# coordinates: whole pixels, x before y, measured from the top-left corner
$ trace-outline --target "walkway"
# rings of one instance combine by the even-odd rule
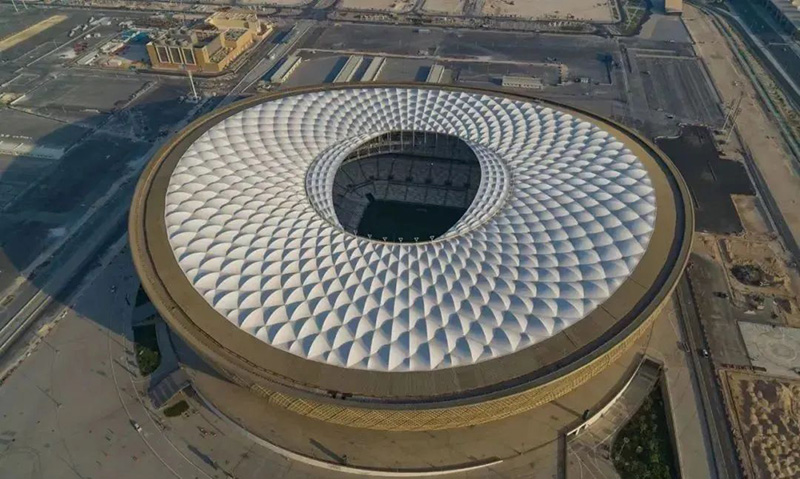
[[[612,463],[610,453],[616,435],[641,406],[659,380],[661,365],[646,358],[627,386],[605,412],[584,430],[576,435],[567,438],[567,460],[566,479],[588,479],[593,478],[620,479]]]
[[[699,388],[695,379],[691,357],[685,349],[687,342],[684,331],[680,327],[674,300],[666,305],[654,327],[648,353],[652,357],[663,364],[663,374],[667,392],[665,400],[668,410],[668,420],[671,421],[680,470],[682,479],[713,479],[717,477],[707,428],[703,427],[706,421],[702,406]]]

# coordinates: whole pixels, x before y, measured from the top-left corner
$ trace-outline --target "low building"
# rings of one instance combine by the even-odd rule
[[[374,57],[365,71],[361,78],[361,82],[371,82],[377,80],[386,62],[386,57]]]
[[[159,32],[151,36],[151,41],[146,46],[152,67],[158,70],[178,70],[185,69],[198,72],[218,73],[222,71],[244,52],[271,32],[272,26],[258,20],[255,14],[226,11],[215,13],[201,24],[190,28],[174,29]]]
[[[502,86],[508,88],[540,89],[544,86],[541,78],[524,76],[520,76],[504,75],[502,79]]]
[[[443,77],[445,70],[443,66],[438,64],[434,64],[430,69],[426,79],[426,83],[440,83]]]
[[[363,60],[363,56],[350,56],[336,76],[333,81],[335,83],[340,83],[347,82],[351,81],[356,72],[361,64]]]
[[[672,14],[680,14],[683,9],[683,0],[665,0],[664,7],[665,13]]]
[[[240,29],[244,29],[256,32],[260,30],[262,23],[254,13],[250,13],[234,11],[221,11],[213,14],[205,20],[206,24],[214,26],[221,30]]]
[[[281,66],[274,72],[270,78],[270,83],[277,84],[283,83],[300,64],[302,60],[296,55],[293,54],[288,56]]]

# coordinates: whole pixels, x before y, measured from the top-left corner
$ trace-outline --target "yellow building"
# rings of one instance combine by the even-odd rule
[[[680,14],[683,9],[683,0],[665,0],[665,13],[676,13]]]
[[[272,25],[259,21],[255,14],[226,11],[215,13],[199,26],[187,29],[174,29],[161,32],[153,36],[151,41],[146,46],[152,67],[158,70],[173,70],[186,69],[198,72],[218,73],[223,70],[245,51],[271,32]]]

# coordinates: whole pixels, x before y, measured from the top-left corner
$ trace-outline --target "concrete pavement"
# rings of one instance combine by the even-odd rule
[[[76,302],[75,307],[86,308],[88,317],[68,312],[53,330],[5,382],[0,390],[1,430],[14,434],[15,441],[4,445],[0,453],[0,477],[28,478],[57,477],[169,477],[170,473],[130,424],[130,413],[139,418],[134,408],[136,401],[130,386],[119,382],[114,367],[134,370],[130,354],[125,354],[115,333],[128,306],[121,300],[137,281],[130,271],[122,274],[119,264],[113,264]],[[108,295],[107,280],[112,279],[119,284],[118,295]],[[61,307],[53,310],[59,315]]]
[[[708,349],[702,329],[688,280],[685,276],[678,285],[676,296],[682,326],[688,351],[687,355],[691,358],[696,379],[705,414],[704,424],[707,428],[711,443],[717,478],[722,479],[741,479],[742,475],[731,431],[725,413],[725,405],[720,391],[714,366],[711,357],[705,357],[700,351]]]
[[[660,376],[660,365],[646,358],[631,379],[630,383],[600,416],[575,436],[567,436],[567,460],[566,479],[619,479],[620,477],[615,468],[611,456],[611,451],[618,433],[639,409],[657,383]]]
[[[270,52],[269,56],[262,59],[253,66],[232,89],[221,102],[219,106],[222,107],[234,101],[244,92],[265,76],[267,72],[271,69],[282,59],[284,55],[291,51],[296,44],[312,29],[313,23],[309,21],[299,21],[290,34],[291,38],[289,42],[276,45]]]
[[[299,470],[278,455],[260,449],[234,431],[225,431],[222,423],[194,410],[179,418],[165,419],[150,411],[145,392],[149,381],[138,376],[129,329],[133,303],[139,283],[128,254],[126,236],[118,241],[68,306],[53,307],[47,312],[61,318],[0,387],[0,430],[9,441],[0,441],[0,477],[20,479],[65,478],[170,478],[201,479],[239,477],[284,477],[288,470]],[[308,479],[317,477],[307,471],[290,477]],[[141,433],[134,428],[132,420],[141,426]],[[110,292],[110,285],[116,286],[115,292]]]
[[[705,416],[698,385],[693,376],[694,366],[688,353],[680,348],[686,343],[686,336],[679,323],[675,300],[665,307],[654,327],[648,351],[648,355],[662,362],[664,379],[666,385],[667,395],[665,402],[673,429],[673,433],[682,479],[717,479],[708,431],[704,426]]]
[[[98,200],[87,208],[83,214],[69,229],[62,240],[51,246],[22,271],[6,271],[5,276],[14,276],[12,285],[2,293],[7,299],[0,309],[0,354],[5,353],[52,300],[60,294],[79,273],[102,249],[113,234],[120,234],[125,227],[130,198],[141,170],[160,145],[156,143],[146,152],[128,165],[124,174],[112,184]],[[181,121],[172,128],[178,129],[184,126],[203,105],[202,101]]]

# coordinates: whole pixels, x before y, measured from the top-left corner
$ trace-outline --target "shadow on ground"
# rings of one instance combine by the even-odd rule
[[[42,117],[61,122],[65,126],[35,140],[32,156],[0,155],[0,192],[4,195],[0,205],[0,327],[4,326],[37,294],[43,293],[62,303],[66,302],[82,278],[96,265],[99,255],[126,233],[128,209],[136,182],[151,148],[170,134],[196,105],[182,100],[179,95],[186,88],[159,84],[155,89],[133,100],[129,106],[116,108],[109,112],[42,108],[13,112],[11,107],[0,112],[19,114],[34,121]],[[213,98],[206,101],[196,114],[202,114],[218,103],[219,99]],[[36,152],[62,150],[64,155],[47,157]]]

